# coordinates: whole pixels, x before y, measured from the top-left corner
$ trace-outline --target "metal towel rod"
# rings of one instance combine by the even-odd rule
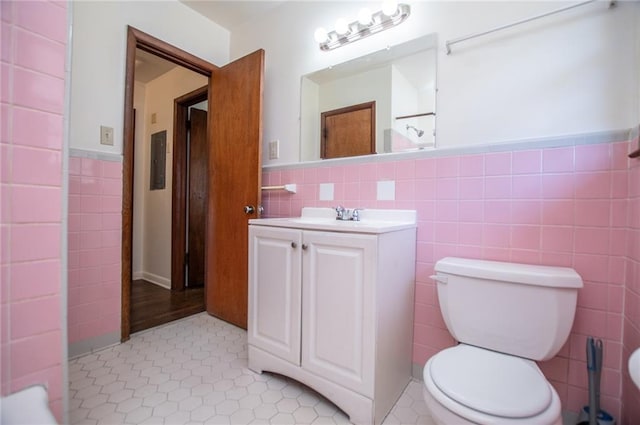
[[[433,112],[428,112],[426,113],[420,113],[411,115],[399,116],[395,117],[396,120],[412,118],[424,116],[433,116],[437,115]]]
[[[446,41],[445,43],[447,54],[448,56],[451,52],[451,45],[459,43],[471,39],[489,34],[498,31],[512,27],[520,24],[525,23],[544,17],[569,10],[578,7],[595,2],[596,0],[588,0],[583,2],[561,8],[535,16],[514,22],[513,23],[501,26],[485,31]],[[609,5],[610,8],[616,5],[616,0],[610,0]]]
[[[265,186],[261,187],[261,190],[284,190],[291,193],[296,193],[297,188],[295,184],[284,184],[286,185],[272,186]]]

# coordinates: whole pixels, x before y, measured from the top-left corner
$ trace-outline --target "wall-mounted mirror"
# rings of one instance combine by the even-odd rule
[[[301,84],[301,161],[307,161],[376,153],[404,152],[435,147],[436,80],[437,34],[431,34],[303,76]]]

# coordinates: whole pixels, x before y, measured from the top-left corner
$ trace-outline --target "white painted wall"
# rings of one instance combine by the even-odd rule
[[[446,40],[485,30],[575,3],[544,1],[520,2],[497,2],[411,1],[412,15],[400,26],[329,52],[320,51],[313,38],[314,29],[320,25],[332,29],[336,19],[341,16],[353,19],[364,5],[378,11],[380,2],[334,2],[307,1],[286,3],[233,31],[231,42],[231,57],[239,57],[258,48],[266,51],[264,141],[280,139],[281,159],[271,160],[265,155],[265,164],[297,162],[300,157],[299,140],[300,76],[307,73],[430,33],[438,33],[439,47],[438,52],[437,145],[442,146],[468,145],[630,128],[638,123],[638,83],[636,37],[639,8],[634,2],[621,1],[610,11],[607,2],[599,2],[453,46],[453,53],[447,56],[443,45]]]
[[[146,192],[144,182],[144,176],[148,176],[149,172],[147,166],[148,162],[145,157],[144,152],[147,129],[145,116],[146,84],[136,81],[134,85],[134,109],[136,109],[134,143],[134,152],[139,154],[134,155],[133,211],[132,214],[132,275],[133,279],[142,279],[144,267],[143,264],[143,239],[144,207],[144,197]]]
[[[176,0],[157,1],[78,1],[73,3],[73,30],[70,113],[70,148],[82,149],[120,154],[122,150],[126,43],[127,24],[219,66],[226,64],[229,58],[229,32]],[[99,145],[99,125],[114,127],[114,146]]]
[[[416,118],[399,120],[394,120],[392,117],[408,115],[418,113],[423,111],[418,107],[418,95],[417,90],[398,69],[394,66],[392,70],[391,116],[389,118],[390,123],[392,123],[392,128],[397,132],[407,137],[412,140],[417,140],[415,133],[406,131],[406,125],[413,125],[417,127]]]
[[[144,108],[138,116],[139,120],[136,125],[144,125],[144,133],[140,144],[136,144],[136,166],[134,174],[134,206],[142,205],[142,210],[139,214],[140,220],[136,220],[138,211],[134,207],[134,217],[133,232],[134,236],[133,255],[134,260],[138,259],[138,263],[132,265],[132,271],[141,273],[139,277],[170,288],[171,270],[171,229],[173,145],[174,99],[206,85],[208,81],[206,77],[178,66],[171,71],[145,84]],[[166,174],[165,189],[149,191],[150,180],[149,170],[151,134],[167,130]],[[151,116],[156,113],[156,123],[151,123]],[[136,245],[136,235],[141,238]],[[141,250],[136,254],[135,249]]]
[[[300,105],[300,123],[301,133],[300,138],[308,142],[300,146],[300,158],[302,161],[318,159],[320,154],[320,142],[319,131],[321,124],[319,104],[319,85],[307,78],[301,80],[301,91],[305,93],[304,97],[309,100]],[[288,146],[286,150],[290,150],[290,146]]]

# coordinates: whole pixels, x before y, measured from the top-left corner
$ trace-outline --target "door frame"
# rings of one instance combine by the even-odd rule
[[[173,173],[172,196],[172,218],[171,273],[171,290],[185,290],[185,267],[186,231],[188,192],[187,193],[188,181],[187,167],[188,160],[187,151],[189,107],[208,99],[208,85],[174,99]]]
[[[134,130],[134,118],[133,107],[135,76],[135,68],[136,48],[140,49],[210,78],[213,71],[218,67],[181,49],[141,31],[131,26],[127,26],[127,44],[125,66],[124,120],[123,127],[123,169],[122,218],[121,289],[121,341],[124,342],[130,338],[130,309],[132,270],[132,246],[133,230],[132,226],[133,198]]]

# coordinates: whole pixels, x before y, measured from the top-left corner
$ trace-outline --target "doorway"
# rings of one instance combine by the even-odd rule
[[[174,131],[173,182],[172,209],[171,290],[182,290],[204,287],[205,279],[205,243],[206,215],[208,199],[208,148],[207,143],[208,99],[208,87],[204,86],[175,99]]]
[[[207,122],[208,90],[207,77],[136,48],[134,101],[136,120],[134,143],[132,249],[132,273],[130,306],[131,332],[136,332],[204,311],[204,233],[207,192]],[[187,221],[180,224],[176,223],[176,217],[187,217]],[[187,245],[177,246],[177,240],[184,240],[185,234]],[[188,266],[181,262],[190,258]],[[182,161],[191,155],[192,160]]]
[[[208,313],[246,329],[248,270],[248,219],[259,217],[261,176],[262,105],[264,62],[264,51],[259,50],[221,67],[212,64],[132,27],[128,26],[124,109],[122,241],[122,313],[121,341],[129,339],[131,331],[132,269],[132,229],[134,142],[133,89],[135,81],[135,67],[136,49],[140,49],[207,77],[209,110],[206,134],[208,156],[207,183],[204,278],[205,305]],[[184,266],[177,269],[184,273]],[[170,262],[174,270],[174,258]],[[172,270],[171,276],[179,272]]]

